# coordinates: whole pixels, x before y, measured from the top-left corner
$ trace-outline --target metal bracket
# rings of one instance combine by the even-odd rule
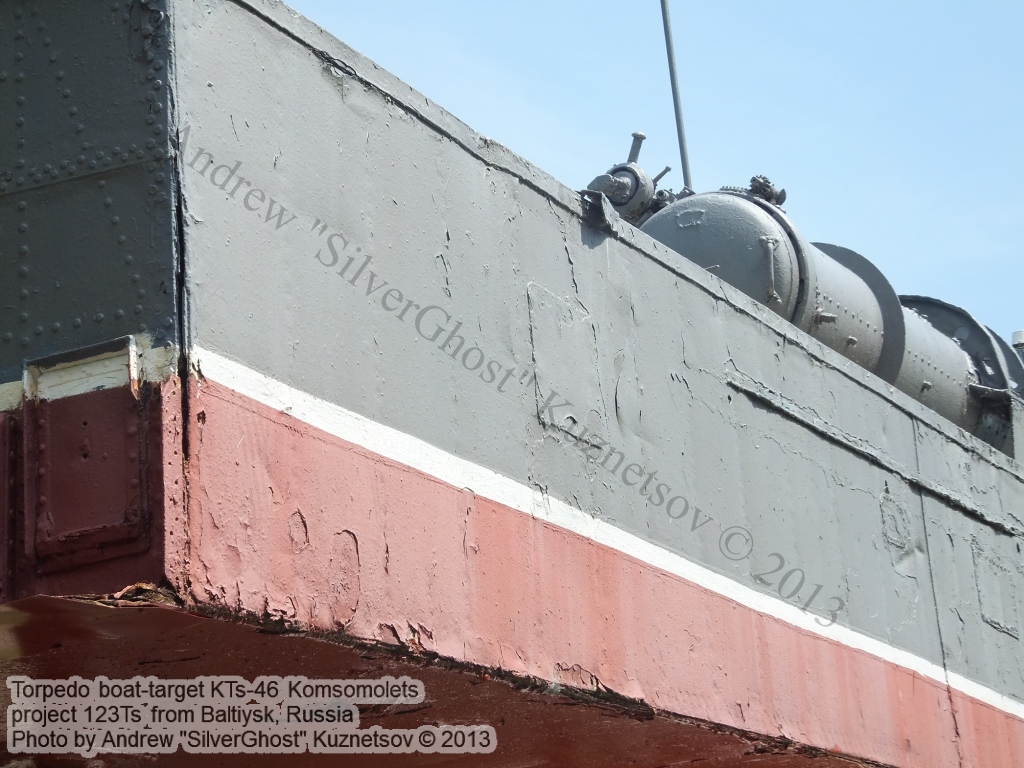
[[[580,190],[584,221],[589,225],[597,229],[613,233],[617,232],[617,223],[621,218],[606,195],[601,192],[593,190]]]

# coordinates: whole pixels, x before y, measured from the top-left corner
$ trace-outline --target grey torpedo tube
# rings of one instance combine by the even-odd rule
[[[865,368],[969,432],[1002,450],[1009,434],[1009,397],[1022,395],[1024,368],[1014,349],[964,311],[929,298],[897,296],[882,273],[864,257],[846,248],[804,240],[780,206],[786,196],[763,177],[754,177],[750,189],[727,188],[714,192],[682,196],[642,220],[640,229],[764,305],[832,349]]]

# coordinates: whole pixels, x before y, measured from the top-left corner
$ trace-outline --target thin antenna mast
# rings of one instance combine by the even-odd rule
[[[671,28],[668,4],[667,0],[661,0],[661,4],[669,69],[673,98],[684,184],[687,189],[693,190],[691,179],[679,90]]]

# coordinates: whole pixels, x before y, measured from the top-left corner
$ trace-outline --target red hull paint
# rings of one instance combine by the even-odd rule
[[[593,698],[587,700],[521,687],[494,676],[376,648],[322,642],[297,635],[280,635],[236,622],[201,618],[165,608],[127,605],[117,608],[47,597],[33,597],[8,605],[0,633],[10,670],[22,673],[29,667],[37,677],[56,679],[72,676],[128,678],[142,671],[163,678],[191,678],[203,675],[238,675],[252,681],[260,675],[302,675],[315,679],[344,679],[407,675],[423,682],[428,695],[423,705],[363,708],[364,727],[411,728],[434,723],[493,724],[499,743],[494,753],[439,756],[435,754],[357,755],[292,754],[233,755],[176,753],[169,755],[101,755],[98,760],[47,757],[36,765],[78,768],[115,765],[119,768],[215,768],[227,766],[250,768],[334,768],[339,765],[366,768],[444,768],[523,768],[530,766],[605,768],[658,768],[696,764],[703,768],[733,768],[739,765],[761,768],[852,768],[848,759],[809,753],[796,745],[768,743],[763,739],[667,717],[654,717],[643,707],[623,707]],[[0,741],[0,764],[27,756],[7,753]]]
[[[175,377],[161,383],[147,384],[139,400],[128,388],[103,389],[49,401],[28,401],[20,411],[4,414],[0,437],[7,460],[0,474],[8,493],[3,497],[9,546],[3,551],[3,570],[11,574],[3,594],[6,600],[38,594],[91,594],[112,592],[137,581],[159,582],[165,573],[181,572],[184,541],[184,470],[182,457],[181,388]]]
[[[355,446],[206,379],[192,396],[188,581],[194,599],[258,613],[269,612],[300,624],[425,649],[468,663],[493,666],[578,687],[604,687],[664,710],[898,766],[1024,766],[1024,722],[892,663],[804,631],[589,540]]]

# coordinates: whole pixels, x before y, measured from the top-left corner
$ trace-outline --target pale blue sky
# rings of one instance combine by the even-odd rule
[[[786,209],[806,237],[855,249],[879,265],[899,293],[930,295],[962,306],[1007,338],[1024,324],[1024,47],[1024,3],[1020,2],[701,2],[672,0],[671,5],[693,180],[698,192],[747,183],[752,175],[765,174],[788,192]],[[290,5],[472,126],[577,189],[627,155],[632,130],[648,134],[640,160],[653,173],[670,164],[674,170],[661,184],[679,189],[681,181],[658,0],[637,2],[521,0],[514,2],[379,0],[359,3],[324,0],[290,0]]]

